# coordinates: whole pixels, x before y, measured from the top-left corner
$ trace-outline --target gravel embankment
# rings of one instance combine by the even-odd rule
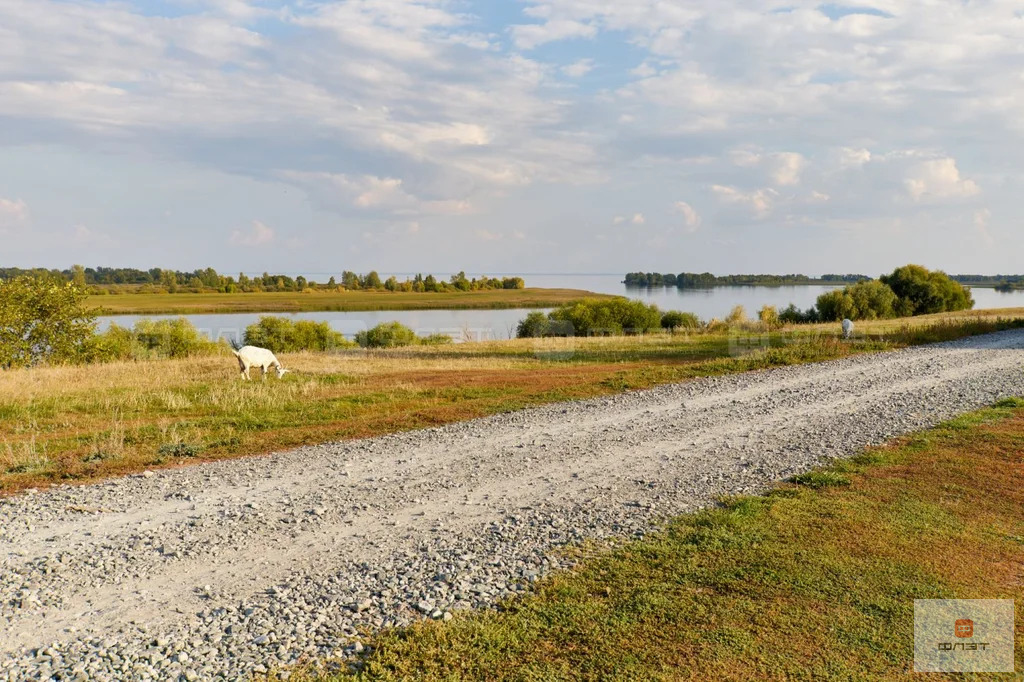
[[[360,630],[405,623],[416,617],[448,618],[452,611],[485,605],[514,592],[558,565],[550,548],[580,539],[643,534],[657,519],[705,505],[724,493],[757,491],[786,476],[1011,395],[1024,395],[1024,331],[1013,331],[930,347],[674,385],[603,399],[561,404],[418,432],[310,447],[269,457],[222,462],[0,500],[0,679],[234,679],[302,658],[332,656],[361,647],[350,637]]]

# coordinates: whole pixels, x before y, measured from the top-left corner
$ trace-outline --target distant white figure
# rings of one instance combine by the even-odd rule
[[[854,323],[849,319],[844,319],[842,322],[843,339],[848,339],[852,336],[854,329]]]
[[[271,368],[275,368],[279,379],[289,370],[283,368],[277,358],[270,350],[252,346],[246,346],[236,351],[233,351],[238,361],[242,378],[246,380],[250,379],[249,372],[250,368],[255,367],[262,371],[262,377],[265,381],[268,372]]]

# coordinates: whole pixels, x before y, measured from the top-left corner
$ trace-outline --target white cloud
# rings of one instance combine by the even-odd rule
[[[679,201],[674,204],[674,208],[678,213],[682,214],[684,224],[688,231],[693,232],[699,228],[702,222],[701,217],[695,209],[687,202]]]
[[[777,186],[788,186],[800,184],[800,175],[806,164],[806,160],[801,154],[789,152],[773,154],[771,160],[771,167],[770,174],[772,179]]]
[[[515,45],[521,49],[529,50],[548,43],[569,38],[593,38],[597,33],[597,27],[582,22],[570,20],[554,19],[541,24],[529,24],[512,26],[511,31]]]
[[[182,190],[200,172],[217,177],[209,189],[223,199],[216,220],[246,226],[250,216],[297,215],[315,245],[336,238],[339,223],[350,234],[395,232],[365,248],[360,257],[390,258],[389,241],[423,249],[428,239],[399,239],[411,221],[441,244],[445,230],[473,230],[452,217],[471,213],[509,245],[516,225],[538,225],[571,207],[578,216],[528,234],[567,248],[579,244],[583,225],[600,225],[619,207],[672,206],[678,197],[697,197],[715,184],[704,244],[710,257],[753,217],[775,216],[765,231],[785,225],[899,224],[907,244],[933,259],[943,254],[920,238],[936,225],[938,201],[965,201],[965,208],[946,214],[969,228],[984,184],[985,229],[1024,248],[1024,237],[1008,229],[1024,180],[1017,157],[1024,139],[1024,78],[1014,70],[1024,39],[1024,20],[1013,2],[953,3],[938,13],[887,0],[884,17],[855,12],[836,18],[816,3],[790,3],[785,7],[730,0],[693,2],[580,0],[522,0],[510,15],[487,4],[429,0],[310,2],[291,0],[191,0],[151,3],[141,0],[0,0],[0,180],[15,178],[0,195],[21,194],[33,202],[31,215],[0,202],[0,229],[65,235],[69,216],[88,216],[89,225],[115,236],[116,257],[152,260],[147,240],[129,239],[143,214],[158,217],[174,201],[175,214],[159,224],[206,225],[204,210]],[[54,185],[46,171],[16,159],[19,149],[56,149],[83,162],[79,167],[108,166],[110,184],[133,185],[134,175],[108,159],[132,157],[141,178],[160,161],[161,189],[142,192],[152,204],[136,213],[90,202],[89,191],[36,204],[32,197]],[[625,230],[611,230],[607,244],[577,251],[599,269],[646,256]],[[469,238],[467,257],[516,270],[515,253]],[[254,208],[227,187],[251,181],[269,188]],[[773,250],[801,259],[783,232],[768,249],[750,253],[750,267]],[[868,246],[821,239],[843,257]],[[634,213],[623,212],[616,224],[633,226]],[[725,253],[719,270],[737,263]],[[450,251],[438,250],[435,258],[454,259]]]
[[[642,225],[646,223],[646,216],[642,213],[636,213],[631,216],[622,216],[624,215],[616,216],[612,221],[614,225],[619,225],[627,223],[627,222],[634,225]]]
[[[910,196],[916,201],[931,199],[939,200],[944,199],[968,197],[976,195],[980,192],[980,188],[973,180],[962,178],[956,164],[955,159],[949,157],[925,161],[917,165],[905,179],[905,186]]]
[[[22,228],[28,222],[29,216],[29,210],[27,204],[21,199],[14,200],[0,197],[0,232],[7,232]]]
[[[749,192],[743,192],[732,186],[714,185],[712,190],[723,202],[745,206],[757,217],[766,217],[771,211],[778,192],[770,188],[764,188]]]
[[[594,60],[588,58],[579,60],[571,64],[564,66],[561,70],[563,74],[572,78],[579,78],[584,76],[591,72],[595,66]]]
[[[844,169],[847,168],[860,167],[868,163],[872,160],[872,155],[869,150],[862,148],[858,149],[845,147],[839,150],[839,166]]]
[[[370,175],[354,175],[317,172],[283,171],[280,176],[315,195],[326,206],[336,208],[346,206],[363,212],[398,215],[465,215],[473,211],[472,203],[465,199],[424,199],[406,190],[403,179]]]
[[[234,245],[251,247],[264,246],[273,242],[275,238],[275,234],[273,230],[265,224],[255,219],[248,231],[236,230],[232,232],[230,239],[230,243]]]

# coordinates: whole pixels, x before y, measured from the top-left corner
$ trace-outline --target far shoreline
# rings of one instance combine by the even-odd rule
[[[494,310],[528,308],[551,308],[588,298],[610,299],[620,297],[577,289],[545,288],[527,288],[511,290],[486,290],[462,292],[406,292],[372,291],[204,293],[142,293],[90,295],[86,302],[92,313],[103,316],[132,315],[169,315],[255,313],[347,312],[441,310]]]

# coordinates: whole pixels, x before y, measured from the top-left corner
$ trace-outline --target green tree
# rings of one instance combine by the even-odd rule
[[[72,266],[72,283],[77,287],[83,290],[85,289],[87,284],[86,279],[85,268],[80,265],[76,264]]]
[[[878,280],[865,280],[846,287],[845,291],[853,301],[853,316],[849,319],[887,319],[895,317],[898,300],[897,296],[889,286]]]
[[[818,297],[816,307],[819,318],[823,321],[836,321],[848,318],[853,319],[855,307],[853,299],[845,290],[836,289],[822,294]]]
[[[350,271],[344,271],[342,274],[342,285],[349,290],[356,290],[360,289],[360,283],[358,275],[354,272]]]
[[[383,287],[389,291],[394,292],[399,289],[399,284],[397,279],[395,276],[391,276],[386,280]]]
[[[517,330],[517,338],[538,338],[550,335],[551,329],[551,323],[547,315],[539,311],[532,311],[523,319],[518,323]]]
[[[22,276],[13,279],[0,281],[0,367],[6,368],[31,366],[45,361],[56,362],[72,361],[78,359],[84,345],[93,334],[95,327],[95,315],[84,307],[86,291],[72,282],[66,282],[47,276]]]
[[[378,289],[382,288],[382,282],[379,275],[376,271],[372,271],[365,276],[362,283],[363,287],[369,289]]]
[[[931,271],[919,265],[906,265],[895,270],[889,275],[880,277],[881,281],[889,286],[898,298],[897,311],[902,316],[918,315],[969,309],[973,308],[974,301],[968,289],[941,271]]]

